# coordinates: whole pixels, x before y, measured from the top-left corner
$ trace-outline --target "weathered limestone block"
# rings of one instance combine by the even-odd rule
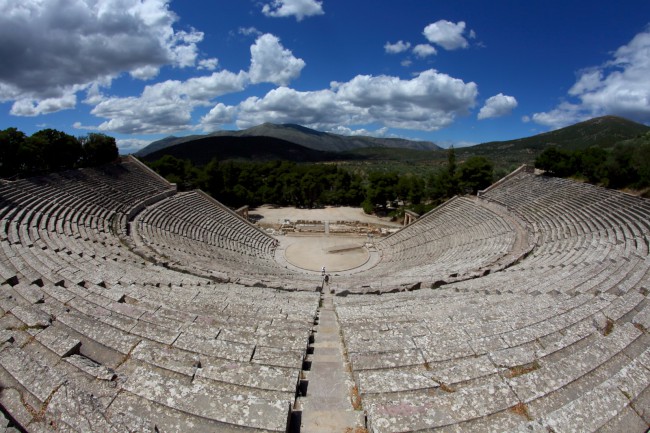
[[[361,371],[356,374],[359,385],[359,390],[361,394],[389,393],[421,389],[432,389],[440,386],[423,367],[419,368],[415,368],[375,370],[369,370]]]
[[[285,392],[294,395],[298,384],[300,370],[293,368],[257,364],[252,362],[242,362],[205,357],[202,357],[201,363],[201,367],[196,374],[203,377],[222,382],[258,389]]]
[[[44,294],[38,286],[21,284],[19,284],[13,287],[20,295],[28,301],[34,304],[42,303],[44,300]]]
[[[154,341],[142,340],[131,353],[131,357],[156,366],[192,377],[201,364],[199,360],[199,354],[181,349],[177,347],[171,347]]]
[[[172,409],[188,413],[234,426],[250,427],[264,430],[286,432],[291,402],[285,395],[279,393],[277,398],[271,399],[259,397],[253,393],[241,394],[238,388],[234,388],[200,377],[191,382],[180,380],[171,374],[165,375],[160,372],[137,365],[132,371],[126,373],[128,377],[123,387],[130,392],[153,402],[164,405]]]
[[[374,352],[358,352],[349,354],[349,359],[352,365],[353,370],[357,371],[361,370],[365,370],[422,365],[425,361],[420,349],[404,349],[402,350]]]
[[[238,361],[250,361],[253,355],[254,345],[231,342],[214,338],[203,338],[193,334],[183,332],[176,340],[173,345],[182,349],[211,356]]]
[[[531,363],[537,359],[537,354],[541,348],[537,343],[529,343],[519,346],[505,349],[489,353],[489,358],[495,365],[503,367],[512,367]]]
[[[487,356],[484,355],[480,356],[475,356],[436,363],[427,364],[429,371],[432,377],[441,382],[450,385],[460,382],[467,381],[497,373],[500,369],[495,366]]]
[[[96,362],[84,356],[76,354],[74,354],[65,359],[66,361],[90,375],[100,380],[110,381],[115,379],[117,376],[114,370]]]
[[[175,342],[181,332],[167,328],[147,322],[143,320],[138,320],[137,324],[132,328],[130,332],[148,339],[169,345]]]
[[[507,384],[498,380],[490,380],[483,384],[475,387],[458,389],[454,392],[445,392],[439,389],[434,394],[413,392],[400,395],[387,397],[380,395],[376,398],[372,396],[366,396],[364,405],[368,412],[368,421],[373,431],[378,433],[412,431],[431,429],[450,425],[486,416],[514,406],[518,401],[516,397]]]
[[[10,347],[0,352],[0,365],[17,381],[29,392],[42,402],[43,402],[63,383],[65,379],[60,373],[36,359],[19,348]]]
[[[78,351],[81,345],[81,341],[75,338],[57,326],[50,326],[36,335],[36,339],[45,346],[61,357],[69,356]]]
[[[298,350],[286,350],[279,348],[266,347],[262,346],[257,346],[253,357],[251,361],[260,364],[284,367],[300,369],[302,368],[302,364],[305,357],[305,350],[300,351]]]
[[[57,425],[62,430],[66,430],[65,426],[69,426],[70,430],[82,432],[95,432],[99,433],[106,432],[119,432],[128,431],[129,426],[125,424],[114,424],[107,419],[106,414],[107,407],[112,401],[117,393],[118,389],[108,387],[100,388],[80,379],[69,378],[53,395],[49,403],[44,421],[51,425]]]
[[[50,315],[39,310],[35,308],[24,307],[20,306],[15,306],[17,307],[12,308],[11,313],[15,316],[29,328],[45,328],[51,325],[52,318]]]
[[[609,384],[606,383],[576,399],[559,409],[543,417],[542,422],[546,427],[551,428],[556,432],[562,432],[585,431],[592,432],[597,430],[614,417],[629,403],[628,399],[618,390]]]
[[[115,350],[123,354],[127,354],[131,349],[141,338],[130,334],[124,331],[96,320],[92,320],[82,315],[73,312],[57,317],[57,320],[84,336],[100,344]]]

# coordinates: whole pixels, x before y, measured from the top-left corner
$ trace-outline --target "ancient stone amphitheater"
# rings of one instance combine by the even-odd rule
[[[201,192],[181,192],[132,158],[118,164],[0,183],[0,258],[1,294],[0,407],[5,431],[156,431],[296,432],[329,430],[310,419],[344,420],[349,414],[358,421],[355,431],[386,432],[426,431],[601,432],[646,432],[650,418],[650,305],[647,298],[650,286],[650,201],[585,184],[537,175],[523,167],[475,197],[456,197],[400,231],[375,241],[368,264],[337,275],[337,292],[316,290],[322,285],[320,274],[287,267],[278,242]],[[337,351],[330,360],[347,377],[348,407],[328,406],[328,385],[317,384],[316,358],[329,350]]]

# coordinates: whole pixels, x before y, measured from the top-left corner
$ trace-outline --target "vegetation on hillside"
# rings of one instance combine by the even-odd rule
[[[373,171],[365,172],[351,171],[334,164],[301,164],[285,161],[252,162],[214,159],[204,166],[193,165],[189,160],[182,160],[167,154],[155,162],[150,162],[149,166],[170,181],[178,184],[180,189],[200,188],[228,206],[236,207],[246,204],[254,206],[269,203],[285,206],[316,207],[327,205],[341,205],[362,206],[366,212],[385,211],[391,204],[400,203],[408,205],[417,212],[425,211],[458,193],[471,193],[490,185],[493,180],[493,164],[484,157],[470,158],[456,167],[454,148],[449,151],[448,167],[441,170],[431,171],[427,177],[407,173],[403,174],[392,171]]]
[[[118,159],[118,149],[114,138],[102,134],[94,133],[78,138],[54,129],[45,129],[28,136],[16,128],[11,127],[0,131],[0,177],[6,178],[15,177],[25,177],[79,167],[97,166]]]
[[[639,190],[650,187],[650,132],[634,139],[621,142],[610,148],[592,146],[582,150],[569,150],[556,147],[550,147],[540,154],[535,162],[535,166],[557,176],[584,179],[591,183],[598,184],[606,187],[620,189],[627,188]]]
[[[189,159],[194,165],[204,165],[214,158],[223,161],[229,159],[253,161],[287,160],[298,162],[334,162],[354,172],[367,173],[374,171],[395,172],[401,175],[410,174],[426,177],[432,172],[443,168],[447,158],[446,150],[425,150],[416,146],[420,142],[412,142],[410,148],[386,147],[365,147],[373,144],[369,140],[364,147],[350,148],[343,152],[331,152],[340,148],[336,146],[329,147],[330,152],[315,151],[314,142],[328,137],[327,133],[311,130],[293,125],[273,125],[265,124],[247,131],[225,131],[218,135],[207,137],[196,136],[179,139],[165,139],[156,143],[163,144],[177,143],[165,150],[149,154],[143,159],[153,162],[168,153],[179,159]],[[503,175],[524,164],[533,164],[536,158],[546,149],[553,146],[571,150],[583,150],[592,146],[609,148],[622,141],[632,139],[650,131],[648,126],[613,116],[604,116],[534,136],[505,141],[485,143],[456,149],[457,158],[461,162],[475,156],[481,156],[490,160],[499,175]],[[282,137],[259,135],[278,133],[278,131],[286,132]],[[392,139],[385,139],[382,146],[390,145]],[[153,150],[157,146],[153,143],[147,149]]]

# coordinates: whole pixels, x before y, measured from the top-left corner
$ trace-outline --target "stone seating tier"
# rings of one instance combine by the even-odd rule
[[[291,272],[274,260],[275,241],[201,192],[177,193],[174,187],[130,157],[121,163],[0,184],[0,407],[7,423],[28,431],[288,431],[304,390],[320,299],[309,276]],[[650,420],[650,327],[648,238],[650,222],[648,201],[596,187],[519,171],[474,199],[458,197],[376,244],[383,257],[374,267],[335,278],[350,291],[420,285],[420,290],[337,296],[333,303],[349,368],[370,432],[425,431],[646,431]],[[262,286],[303,288],[291,292]]]

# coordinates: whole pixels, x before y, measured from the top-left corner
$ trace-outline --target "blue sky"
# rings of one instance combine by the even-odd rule
[[[183,1],[143,0],[0,0],[0,130],[13,125],[29,134],[43,128],[55,128],[77,136],[99,131],[116,137],[122,152],[132,152],[163,136],[205,133],[220,129],[241,129],[265,122],[296,123],[321,130],[342,133],[423,139],[456,146],[528,136],[601,115],[616,114],[650,125],[650,1],[605,1],[359,0],[203,0]]]

